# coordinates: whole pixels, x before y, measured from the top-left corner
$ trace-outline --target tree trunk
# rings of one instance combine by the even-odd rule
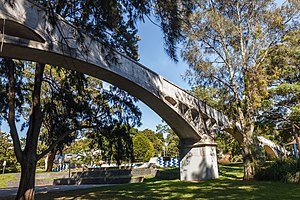
[[[47,163],[47,167],[46,171],[49,172],[51,172],[53,168],[53,164],[57,150],[55,149],[54,149],[50,151],[48,155]]]
[[[35,194],[35,188],[34,190],[35,184],[35,180],[36,166],[37,162],[34,153],[27,153],[27,155],[24,155],[24,158],[21,164],[21,176],[18,191],[17,195],[15,199],[18,200],[34,200]]]
[[[32,95],[32,107],[30,112],[29,123],[29,127],[27,133],[25,150],[22,153],[22,158],[20,163],[21,165],[21,177],[18,191],[16,199],[25,200],[34,200],[34,196],[35,176],[37,161],[37,155],[36,155],[38,143],[38,138],[40,130],[42,123],[41,102],[40,97],[41,99],[41,89],[44,69],[45,65],[37,62],[35,71],[34,88]]]
[[[254,172],[252,164],[253,162],[252,157],[251,148],[247,148],[249,147],[245,148],[244,149],[245,154],[244,157],[244,175],[243,179],[246,180],[252,180],[254,177]]]
[[[253,161],[252,144],[252,138],[246,135],[244,139],[243,150],[244,156],[243,154],[244,171],[244,175],[243,179],[246,180],[252,180],[254,177]]]

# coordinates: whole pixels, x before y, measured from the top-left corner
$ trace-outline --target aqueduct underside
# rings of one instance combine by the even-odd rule
[[[19,0],[15,2],[13,7],[1,1],[0,6],[1,49],[0,56],[39,62],[60,66],[81,72],[95,77],[108,82],[126,91],[135,96],[145,103],[167,122],[178,135],[180,138],[180,161],[181,180],[196,180],[216,178],[218,177],[216,150],[214,135],[216,131],[225,130],[233,134],[233,136],[241,142],[242,138],[238,133],[234,134],[233,128],[227,116],[207,105],[190,94],[159,75],[133,60],[113,50],[106,49],[98,41],[79,31],[76,27],[57,16],[50,16],[45,7],[41,7],[28,0]],[[50,23],[50,18],[56,17],[55,23]],[[113,61],[112,57],[117,60]]]

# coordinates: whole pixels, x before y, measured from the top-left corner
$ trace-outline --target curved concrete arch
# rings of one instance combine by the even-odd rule
[[[257,138],[260,143],[260,147],[263,148],[268,156],[269,157],[272,159],[273,158],[277,158],[281,156],[285,155],[286,150],[285,149],[285,148],[280,146],[276,144],[270,140],[262,136],[257,136]]]
[[[42,37],[33,30],[27,27],[20,23],[7,19],[0,19],[0,27],[4,27],[5,29],[1,31],[6,33],[5,34],[12,36],[19,37],[30,40],[38,42],[44,43],[45,41]]]
[[[181,152],[181,169],[189,171],[185,166],[191,166],[191,161],[203,169],[203,163],[207,163],[207,158],[199,160],[199,156],[205,156],[209,155],[212,157],[211,166],[204,164],[204,169],[189,172],[184,175],[182,179],[189,180],[197,180],[217,177],[215,145],[213,134],[216,131],[223,129],[228,131],[233,130],[232,126],[227,116],[207,105],[190,94],[151,70],[137,62],[113,50],[106,48],[100,43],[91,37],[81,32],[74,26],[58,16],[54,23],[50,23],[52,17],[44,8],[39,6],[28,0],[17,0],[13,8],[1,1],[0,6],[1,49],[0,56],[28,60],[61,66],[87,74],[106,81],[125,90],[138,98],[152,109],[168,123],[180,138]],[[198,174],[210,170],[212,171],[204,176]],[[200,148],[201,151],[191,152],[195,148]],[[236,138],[241,141],[241,135],[235,135]]]
[[[175,131],[181,139],[190,139],[198,141],[201,139],[209,139],[209,135],[205,138],[206,133],[201,126],[201,119],[210,128],[215,125],[219,128],[229,127],[229,121],[226,116],[197,99],[184,90],[149,69],[129,58],[115,51],[111,51],[106,49],[97,41],[83,33],[79,32],[77,28],[60,18],[55,22],[55,25],[51,24],[48,16],[42,7],[35,6],[29,1],[21,1],[16,2],[17,10],[4,5],[1,6],[0,21],[4,31],[2,35],[3,43],[3,48],[0,55],[41,62],[49,64],[63,66],[102,79],[127,91],[141,100],[161,116]],[[109,61],[108,57],[113,54],[115,62]]]
[[[277,158],[278,157],[276,152],[269,146],[268,145],[264,145],[263,147],[267,155],[272,159]]]

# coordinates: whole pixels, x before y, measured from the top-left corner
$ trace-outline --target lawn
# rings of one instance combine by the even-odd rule
[[[5,174],[0,174],[0,188],[6,188],[6,181],[15,180],[16,180],[15,173],[9,173]]]
[[[300,199],[300,184],[286,184],[278,182],[272,182],[242,181],[242,168],[241,164],[232,164],[230,165],[220,165],[220,178],[215,180],[202,181],[198,182],[184,182],[177,180],[157,180],[157,178],[149,178],[143,183],[134,184],[118,185],[103,187],[81,190],[69,191],[47,194],[38,194],[36,199],[79,199],[111,199],[116,200],[139,199],[150,199],[157,200],[164,199],[168,200],[175,199]]]

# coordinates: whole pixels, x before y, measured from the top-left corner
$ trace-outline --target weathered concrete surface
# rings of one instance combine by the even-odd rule
[[[138,98],[151,108],[168,123],[183,141],[181,147],[187,152],[183,144],[188,143],[188,149],[191,145],[208,144],[214,144],[214,133],[222,129],[233,130],[232,126],[227,117],[220,112],[207,105],[190,94],[164,78],[140,64],[125,56],[115,51],[106,49],[97,41],[85,34],[81,32],[74,26],[66,22],[58,16],[52,16],[42,7],[36,5],[30,1],[22,0],[17,0],[12,8],[1,0],[0,7],[0,25],[1,35],[0,39],[1,43],[0,56],[5,56],[9,57],[40,62],[60,66],[81,72],[101,79],[127,91]],[[237,139],[241,139],[240,135],[234,135]],[[49,22],[55,17],[55,23]],[[190,168],[197,167],[191,164]]]
[[[180,158],[181,156],[180,165],[180,174],[181,180],[188,180],[186,181],[195,180],[199,180],[214,179],[219,177],[218,170],[217,162],[216,145],[214,144],[206,144],[202,143],[194,144],[193,143],[189,144],[182,144],[182,139],[180,142],[182,146],[180,146]]]
[[[259,143],[260,148],[263,148],[267,154],[269,158],[277,158],[285,155],[286,154],[286,150],[285,148],[281,146],[276,144],[270,140],[262,136],[257,136],[257,138],[260,144]]]

